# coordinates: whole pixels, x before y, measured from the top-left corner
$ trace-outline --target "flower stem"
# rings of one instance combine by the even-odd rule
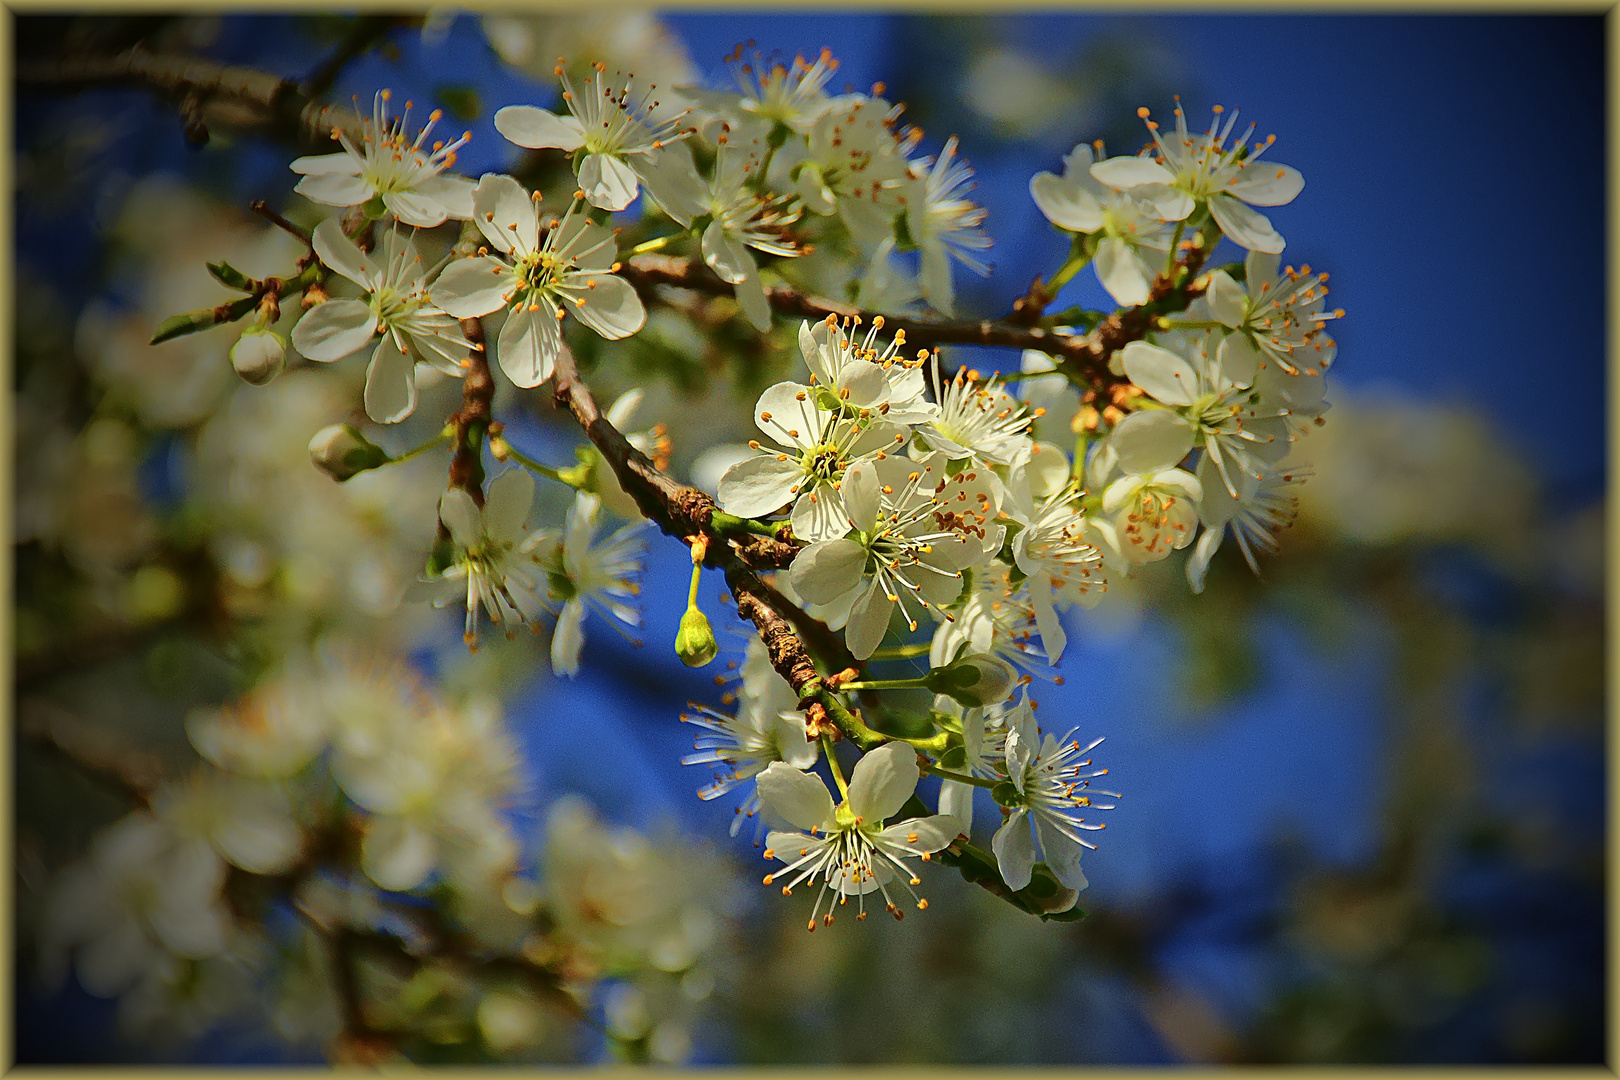
[[[533,472],[578,490],[581,488],[582,478],[572,475],[573,470],[560,470],[544,464],[520,452],[502,437],[498,436],[501,453],[515,460],[521,465]]]
[[[447,426],[431,439],[424,443],[414,448],[388,458],[384,464],[395,464],[407,461],[438,447],[453,438],[455,432],[453,426]]]
[[[749,518],[743,518],[720,511],[715,511],[711,516],[711,525],[718,532],[725,534],[742,532],[774,537],[778,537],[788,522],[765,523]]]
[[[843,799],[848,800],[848,787],[834,750],[834,743],[829,735],[823,734],[822,739],[823,750],[828,761],[831,772]]]
[[[1188,222],[1184,219],[1177,222],[1169,248],[1166,266],[1164,272],[1166,276],[1173,274],[1176,266],[1178,249]]]
[[[993,788],[998,781],[976,777],[947,770],[931,765],[926,770],[927,774],[937,776],[943,779],[985,788]]]
[[[1043,286],[1043,291],[1048,297],[1055,298],[1060,289],[1091,261],[1090,257],[1077,247],[1058,270]]]
[[[849,690],[856,690],[867,689],[872,690],[918,688],[926,687],[926,676],[908,678],[865,680],[843,683],[840,689]]]
[[[697,607],[697,598],[700,585],[700,579],[703,566],[701,559],[694,561],[689,589],[688,604],[689,610]]]

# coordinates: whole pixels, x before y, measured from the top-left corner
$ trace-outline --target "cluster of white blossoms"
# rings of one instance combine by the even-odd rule
[[[811,925],[854,897],[860,918],[872,892],[891,913],[917,898],[918,865],[936,858],[996,878],[1013,902],[1048,918],[1074,906],[1093,820],[1089,747],[1036,726],[1033,680],[1060,682],[1070,611],[1103,603],[1111,585],[1178,552],[1191,589],[1200,591],[1228,534],[1252,567],[1292,519],[1302,469],[1292,449],[1324,416],[1325,375],[1335,356],[1325,275],[1282,264],[1283,238],[1255,208],[1292,202],[1304,180],[1219,106],[1207,131],[1192,133],[1178,102],[1174,132],[1146,119],[1151,139],[1138,155],[1107,157],[1100,143],[1080,146],[1028,184],[1034,207],[1070,240],[1068,256],[998,328],[922,316],[954,312],[954,263],[987,275],[985,211],[968,199],[973,177],[952,137],[930,157],[883,90],[828,92],[838,64],[829,53],[781,62],[737,51],[728,58],[736,88],[663,87],[595,61],[583,68],[557,60],[555,108],[513,103],[493,113],[494,129],[524,156],[511,174],[453,175],[459,141],[428,143],[437,112],[419,133],[388,113],[385,91],[332,155],[297,160],[300,194],[348,212],[315,226],[297,280],[305,294],[291,344],[313,361],[369,355],[363,402],[372,422],[399,424],[418,408],[418,381],[465,375],[463,407],[429,445],[391,456],[349,423],[324,428],[309,445],[316,464],[340,481],[451,442],[454,456],[425,570],[410,597],[463,610],[463,637],[474,647],[486,618],[509,635],[552,618],[551,670],[579,673],[587,609],[634,628],[646,517],[691,547],[694,572],[675,652],[690,667],[711,662],[719,647],[697,601],[702,566],[778,570],[759,606],[786,606],[802,659],[763,624],[721,709],[695,704],[683,719],[702,729],[686,762],[716,769],[702,798],[739,794],[734,834],[754,818],[785,889],[818,885]],[[634,387],[598,420],[578,398],[574,353],[632,358],[650,313],[754,330],[770,348],[785,310],[796,314],[798,376],[768,385],[752,408],[759,437],[730,457],[706,504],[646,480],[670,462],[664,430],[620,435],[646,392]],[[376,824],[363,854],[379,885],[410,889],[460,845],[439,825],[412,817],[410,795],[367,793]],[[552,381],[594,444],[565,469],[526,457],[494,414],[497,369],[518,392]],[[1089,264],[1120,311],[1043,315],[1064,284]],[[1024,346],[1019,372],[976,371],[916,342]],[[572,488],[565,518],[548,527],[531,521],[537,475]],[[1005,817],[986,850],[971,843],[973,789],[985,788]],[[252,295],[265,334],[282,293],[218,267],[215,277]],[[255,339],[237,368],[257,383],[281,370]],[[887,690],[930,690],[934,706],[888,704]],[[844,286],[860,313],[810,295],[830,283]],[[932,814],[917,790],[925,775],[944,782]],[[1223,237],[1247,252],[1242,262],[1215,261]],[[927,670],[893,676],[880,665],[926,659]],[[742,547],[764,537],[770,562],[753,562]],[[484,442],[505,470],[485,481]],[[340,278],[360,295],[328,294]]]
[[[435,931],[423,905],[430,896],[447,897],[445,914],[482,954],[545,971],[581,1006],[616,992],[604,978],[647,984],[692,976],[677,1023],[706,995],[701,960],[717,939],[716,899],[679,872],[667,837],[657,846],[627,830],[605,841],[584,806],[561,802],[551,809],[546,850],[530,864],[508,814],[522,795],[516,748],[490,698],[452,706],[399,663],[368,658],[340,645],[293,658],[232,704],[192,712],[186,733],[206,763],[101,834],[85,859],[60,873],[44,901],[40,948],[46,977],[60,982],[71,964],[82,986],[99,996],[119,998],[126,1024],[138,1031],[158,1019],[194,1034],[228,1014],[261,1009],[287,1038],[331,1037],[341,1026],[331,951],[341,937],[394,941],[410,952]],[[469,984],[471,1018],[497,1049],[518,1049],[560,1021],[555,1002],[521,992],[502,975]],[[406,984],[370,1003],[378,1013],[421,1025],[434,1005]],[[390,983],[387,949],[371,951],[359,975],[369,987]],[[291,921],[266,919],[265,905],[290,903]],[[682,1042],[673,1029],[661,1038],[678,1061]],[[306,940],[323,959],[297,959]],[[642,887],[656,876],[668,891]]]

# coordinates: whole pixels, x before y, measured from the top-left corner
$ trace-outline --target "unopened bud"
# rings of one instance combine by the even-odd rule
[[[339,482],[345,481],[361,472],[377,468],[389,460],[387,453],[368,440],[349,424],[339,424],[320,429],[310,441],[309,450],[313,464]]]
[[[234,369],[243,380],[254,385],[262,385],[272,380],[283,371],[285,366],[286,342],[280,335],[259,326],[249,325],[243,332],[230,352],[230,358]]]
[[[709,622],[704,614],[695,604],[688,607],[680,622],[675,645],[676,654],[687,667],[701,667],[711,662],[717,656],[718,646]]]
[[[968,655],[945,667],[932,669],[926,678],[925,685],[936,693],[948,695],[966,707],[985,707],[999,704],[1007,700],[1015,690],[1019,681],[1017,672],[1009,663],[994,655],[981,653]]]

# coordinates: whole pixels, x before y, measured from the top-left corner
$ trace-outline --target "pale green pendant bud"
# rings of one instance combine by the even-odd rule
[[[339,424],[320,429],[310,441],[309,447],[312,463],[338,481],[345,481],[361,472],[377,468],[389,461],[387,453],[368,440],[349,424]]]
[[[675,651],[683,663],[690,667],[701,667],[711,662],[717,655],[718,645],[708,620],[701,610],[694,605],[687,609],[681,620],[676,638]]]
[[[1019,684],[1019,677],[1012,665],[997,656],[982,653],[965,656],[945,667],[932,669],[925,679],[925,686],[936,693],[948,695],[966,707],[984,707],[1000,704],[1008,699]]]
[[[230,358],[234,369],[243,380],[253,385],[262,385],[272,380],[285,368],[286,342],[280,335],[258,326],[248,326],[242,333],[239,339],[230,352]]]

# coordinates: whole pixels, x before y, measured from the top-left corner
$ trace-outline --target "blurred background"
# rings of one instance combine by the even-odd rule
[[[426,18],[17,16],[19,58],[114,52],[138,42],[303,79],[336,54],[331,101],[392,89],[441,106],[474,135],[459,164],[466,175],[513,167],[518,155],[490,123],[501,104],[555,102],[554,57],[601,58],[666,84],[730,85],[722,60],[739,41],[790,56],[830,48],[842,63],[830,89],[884,82],[933,150],[957,133],[996,241],[992,277],[957,276],[961,315],[999,315],[1067,250],[1028,198],[1028,178],[1093,138],[1128,153],[1143,142],[1137,106],[1166,115],[1177,92],[1195,124],[1219,103],[1279,136],[1272,155],[1304,172],[1304,194],[1272,214],[1293,263],[1331,272],[1339,343],[1326,426],[1304,444],[1316,474],[1260,581],[1227,545],[1199,597],[1161,563],[1070,620],[1065,685],[1040,689],[1041,709],[1106,740],[1095,754],[1123,795],[1088,863],[1083,922],[1042,924],[945,873],[933,874],[927,915],[806,935],[802,900],[759,887],[750,830],[728,839],[734,799],[700,802],[681,704],[719,698],[712,674],[683,669],[668,648],[684,604],[684,548],[652,538],[642,596],[644,649],[594,623],[578,680],[550,676],[542,637],[466,653],[456,618],[392,605],[393,584],[421,566],[444,473],[434,457],[337,485],[308,466],[308,436],[355,408],[358,368],[298,366],[266,388],[244,386],[228,365],[229,330],[146,345],[162,317],[218,300],[202,262],[225,256],[252,275],[296,256],[297,243],[245,212],[251,199],[294,207],[288,147],[221,122],[198,147],[174,105],[139,89],[17,87],[15,365],[17,1054],[20,1063],[319,1061],[319,1048],[241,1017],[191,1027],[185,1039],[133,1039],[114,1002],[43,979],[31,947],[46,882],[129,806],[35,737],[43,730],[179,773],[195,760],[182,727],[188,710],[240,694],[268,655],[327,634],[406,656],[448,693],[497,691],[522,752],[518,832],[535,834],[554,800],[577,795],[604,821],[708,852],[724,938],[676,1056],[702,1063],[1599,1063],[1604,1051],[1605,145],[1604,25],[1600,17],[994,16],[703,13],[483,16],[444,12]],[[765,350],[748,329],[696,338],[689,323],[654,319],[644,334],[584,358],[601,400],[637,383],[648,391],[635,426],[667,425],[678,475],[708,446],[744,436],[748,401],[787,366],[791,327]],[[497,401],[529,444],[562,462],[577,439],[544,402]],[[745,641],[713,579],[703,593],[732,661]],[[1081,274],[1057,303],[1107,306],[1093,277]],[[958,349],[955,361],[1015,370],[1016,354]],[[456,386],[425,394],[425,425],[455,408]],[[608,1038],[585,1030],[566,1056],[605,1059]]]

